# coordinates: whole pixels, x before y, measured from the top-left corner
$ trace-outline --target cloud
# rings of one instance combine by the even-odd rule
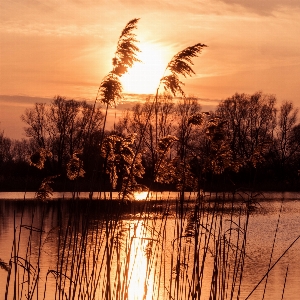
[[[300,8],[300,1],[298,0],[283,0],[285,1],[279,0],[245,0],[218,0],[225,3],[229,5],[234,5],[239,6],[245,8],[250,11],[260,15],[269,15],[276,11],[284,10],[286,8],[291,9],[295,9],[299,10]]]

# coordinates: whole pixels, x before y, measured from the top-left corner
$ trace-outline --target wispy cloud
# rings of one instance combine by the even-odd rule
[[[269,15],[275,12],[276,11],[283,11],[287,9],[295,9],[300,10],[300,2],[297,0],[284,0],[286,1],[278,0],[252,0],[248,1],[242,0],[219,0],[227,4],[236,6],[243,7],[252,12],[262,15]]]

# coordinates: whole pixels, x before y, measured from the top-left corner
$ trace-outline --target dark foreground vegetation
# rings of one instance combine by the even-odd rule
[[[155,201],[128,202],[87,200],[83,201],[73,199],[58,201],[0,201],[0,212],[13,217],[15,229],[12,241],[10,260],[0,256],[0,272],[3,281],[1,295],[6,299],[121,299],[225,299],[239,299],[241,293],[243,269],[246,251],[246,235],[249,211],[247,202],[235,206],[231,203],[206,202],[200,201],[170,201],[166,198],[163,202]]]

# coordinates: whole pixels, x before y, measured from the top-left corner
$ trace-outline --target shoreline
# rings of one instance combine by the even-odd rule
[[[92,198],[89,197],[89,192],[80,192],[76,193],[70,192],[54,192],[52,196],[44,202],[50,201],[70,201],[74,200],[79,201],[103,201],[136,202],[149,201],[153,202],[166,201],[175,201],[180,199],[180,193],[172,191],[154,192],[146,193],[148,192],[135,193],[135,198],[129,199],[123,199],[120,197],[118,192],[105,192],[94,192]],[[233,193],[227,192],[206,192],[200,195],[204,202],[218,201],[223,202],[238,201],[257,200],[261,201],[266,200],[300,200],[300,192],[294,191],[286,191],[282,192],[272,191],[255,192],[247,191]],[[6,200],[7,201],[43,201],[36,198],[35,196],[36,192],[0,192],[0,201]],[[197,192],[185,192],[184,197],[185,201],[196,201],[199,197]]]

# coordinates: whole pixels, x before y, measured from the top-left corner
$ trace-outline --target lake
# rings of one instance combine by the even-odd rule
[[[0,193],[0,258],[2,263],[0,287],[0,297],[6,293],[7,276],[9,278],[8,299],[13,299],[13,294],[18,295],[16,299],[28,299],[34,294],[34,299],[53,299],[78,298],[80,294],[85,299],[206,299],[212,297],[218,299],[273,299],[299,299],[300,291],[300,233],[300,193],[263,193],[251,199],[251,207],[240,200],[249,200],[248,194],[240,194],[233,204],[230,200],[230,196],[226,196],[224,201],[211,201],[211,195],[206,195],[201,203],[195,204],[196,194],[190,193],[185,194],[186,200],[181,204],[177,199],[178,193],[152,193],[149,201],[137,201],[123,204],[116,201],[98,201],[96,194],[93,201],[81,200],[67,200],[71,194],[55,194],[52,201],[44,202],[33,200],[35,194],[27,194],[24,201],[24,194],[10,194]],[[81,193],[81,198],[88,198],[88,194]],[[213,198],[222,198],[222,194],[214,195]],[[143,195],[137,195],[137,199],[143,199]],[[11,258],[11,268],[7,266]],[[112,197],[117,200],[117,193]]]

